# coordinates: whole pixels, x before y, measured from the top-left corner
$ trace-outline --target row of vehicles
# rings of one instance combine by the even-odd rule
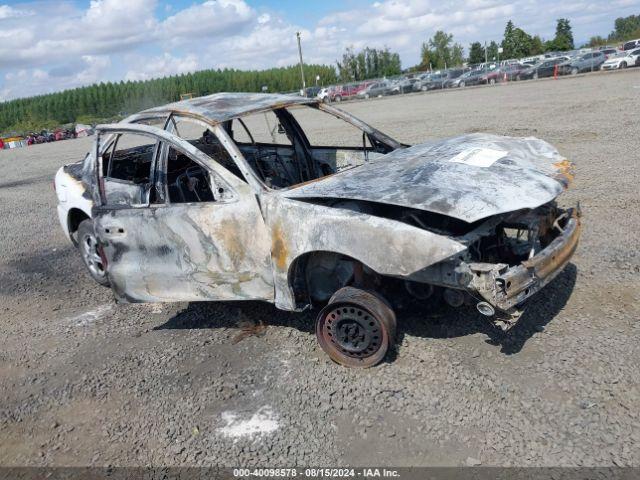
[[[432,72],[413,74],[393,79],[370,80],[342,85],[325,87],[317,91],[317,98],[324,102],[338,102],[350,99],[363,99],[414,92],[450,88],[462,88],[469,86],[543,78],[559,75],[570,75],[601,70],[614,70],[640,66],[640,40],[625,43],[623,51],[613,47],[602,47],[598,50],[551,53],[541,57],[518,61],[506,61],[501,64],[489,63],[473,67],[455,68]]]

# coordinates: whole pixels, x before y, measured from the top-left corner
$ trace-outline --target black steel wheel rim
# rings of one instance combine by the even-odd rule
[[[348,356],[356,358],[363,358],[371,356],[381,348],[383,336],[380,323],[370,312],[357,306],[342,305],[332,309],[326,315],[323,328],[325,339],[337,350]]]

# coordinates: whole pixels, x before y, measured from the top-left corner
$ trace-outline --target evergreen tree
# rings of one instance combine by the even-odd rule
[[[468,63],[471,64],[476,64],[484,62],[485,58],[484,48],[480,42],[474,42],[470,44]]]
[[[569,20],[565,18],[561,18],[557,20],[556,33],[553,43],[554,50],[565,51],[574,49],[574,42],[571,25]]]

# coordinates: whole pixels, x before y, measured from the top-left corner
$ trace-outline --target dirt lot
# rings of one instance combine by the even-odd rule
[[[92,283],[73,248],[65,241],[57,221],[52,178],[59,165],[82,158],[91,141],[83,139],[0,152],[0,315],[3,342],[0,354],[0,465],[234,465],[238,466],[335,465],[462,465],[478,461],[485,465],[640,465],[640,252],[639,160],[640,156],[640,68],[624,72],[383,99],[343,105],[347,109],[405,143],[478,131],[518,136],[534,135],[550,142],[577,165],[577,180],[560,202],[568,205],[580,200],[585,216],[582,243],[567,270],[532,301],[517,328],[506,336],[493,329],[473,308],[459,310],[433,305],[399,318],[400,346],[384,365],[364,371],[353,371],[332,364],[315,343],[312,314],[290,314],[261,303],[141,305],[114,305],[109,291]],[[264,335],[233,343],[242,325],[261,320],[269,325]]]

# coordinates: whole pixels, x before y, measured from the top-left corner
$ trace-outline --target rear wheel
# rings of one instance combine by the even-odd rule
[[[497,81],[493,78],[492,77],[489,81],[490,86],[491,85],[494,85],[496,82]]]
[[[339,95],[337,95],[334,99],[335,102],[340,102],[342,101],[342,97]]]
[[[99,284],[103,286],[109,286],[109,281],[107,277],[103,260],[99,252],[99,246],[94,231],[92,220],[88,219],[81,222],[77,230],[78,247],[84,264],[92,278]]]
[[[533,75],[533,79],[537,80],[539,77],[538,73],[536,71]]]
[[[331,298],[327,306],[320,311],[316,323],[316,337],[321,347],[330,358],[343,366],[355,368],[365,368],[373,366],[383,360],[389,348],[395,341],[396,321],[394,312],[381,297],[371,292],[352,287],[344,287],[336,292]]]

